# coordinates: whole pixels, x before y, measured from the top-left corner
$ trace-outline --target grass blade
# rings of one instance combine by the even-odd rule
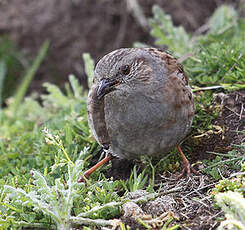
[[[41,63],[45,57],[46,56],[49,45],[49,41],[45,41],[41,47],[38,54],[30,68],[28,69],[26,74],[21,84],[17,90],[17,91],[14,97],[14,102],[12,106],[12,110],[15,112],[16,112],[27,91],[27,90]]]
[[[5,62],[1,60],[0,63],[0,109],[1,111],[2,102],[3,98],[2,100],[3,94],[3,89],[4,85],[3,87],[5,77],[6,75],[6,66]]]
[[[94,74],[94,67],[95,65],[93,60],[90,55],[91,54],[85,53],[83,55],[83,59],[85,67],[85,71],[88,77],[88,84],[89,88],[91,88]]]

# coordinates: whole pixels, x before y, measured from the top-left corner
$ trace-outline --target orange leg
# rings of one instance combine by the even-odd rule
[[[89,169],[85,172],[84,173],[82,177],[78,180],[79,184],[80,182],[84,182],[84,177],[87,178],[88,178],[90,174],[91,174],[101,166],[103,165],[110,160],[111,160],[112,157],[109,153],[107,156],[100,161],[95,165]]]
[[[185,156],[179,145],[177,145],[177,149],[180,154],[182,158],[183,169],[182,169],[181,173],[178,177],[178,179],[184,176],[184,175],[186,171],[186,176],[189,177],[191,172],[197,175],[200,173],[193,168],[191,166],[189,162]]]

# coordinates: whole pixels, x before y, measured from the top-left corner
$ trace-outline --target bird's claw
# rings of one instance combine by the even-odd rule
[[[183,168],[181,172],[177,177],[177,179],[179,179],[183,177],[184,177],[185,173],[187,178],[188,177],[189,177],[191,173],[195,174],[196,175],[200,175],[200,173],[192,167],[188,161],[187,162],[183,162]]]

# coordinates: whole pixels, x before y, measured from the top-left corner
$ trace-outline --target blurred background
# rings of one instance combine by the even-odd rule
[[[47,54],[44,61],[40,66],[37,73],[31,83],[29,91],[43,91],[42,84],[48,81],[62,86],[67,79],[70,73],[75,74],[86,88],[86,77],[82,60],[82,54],[86,52],[90,53],[96,62],[105,54],[119,47],[132,47],[134,42],[138,41],[149,45],[153,45],[153,39],[150,35],[148,25],[148,18],[152,17],[152,6],[156,4],[163,8],[164,11],[172,16],[175,25],[182,25],[188,32],[195,33],[206,23],[208,18],[220,4],[227,3],[232,5],[242,14],[241,0],[225,1],[219,0],[136,0],[46,0],[0,0],[0,59],[4,61],[7,66],[8,73],[4,80],[3,97],[5,98],[13,94],[15,88],[19,83],[25,71],[37,54],[44,41],[49,40],[50,44]]]

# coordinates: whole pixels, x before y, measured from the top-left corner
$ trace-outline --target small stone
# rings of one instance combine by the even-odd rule
[[[135,203],[133,202],[128,202],[123,205],[124,217],[136,217],[140,216],[144,214],[143,210]]]
[[[175,210],[174,206],[176,203],[174,199],[170,196],[166,196],[159,197],[154,200],[155,201],[150,201],[144,206],[144,210],[147,214],[151,214],[153,216],[159,216],[164,213],[169,211],[173,211]]]

